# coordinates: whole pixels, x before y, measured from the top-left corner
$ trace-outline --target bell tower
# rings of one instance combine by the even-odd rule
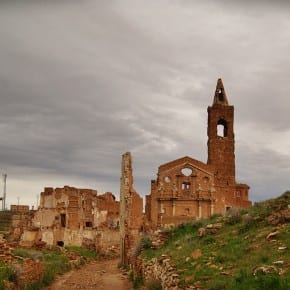
[[[212,106],[208,106],[208,128],[207,132],[208,136],[208,159],[207,164],[215,166],[215,173],[216,177],[215,186],[234,186],[236,182],[235,181],[235,149],[234,126],[234,106],[229,105],[225,90],[221,79],[218,79]]]

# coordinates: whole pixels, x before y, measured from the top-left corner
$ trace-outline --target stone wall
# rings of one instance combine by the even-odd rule
[[[129,151],[122,156],[122,167],[120,183],[120,230],[121,242],[120,246],[121,250],[121,265],[130,265],[130,258],[132,255],[132,251],[136,244],[140,238],[140,232],[142,227],[143,221],[143,200],[138,194],[133,187],[132,159]]]
[[[11,211],[19,212],[28,213],[29,211],[29,206],[27,205],[11,205],[10,208]]]
[[[134,265],[133,269],[135,278],[141,275],[145,286],[153,282],[158,281],[161,285],[163,290],[173,290],[182,289],[178,287],[179,280],[180,282],[179,276],[176,272],[174,266],[170,262],[170,256],[163,255],[159,258],[154,258],[150,260],[145,260],[138,257]]]
[[[105,251],[109,248],[119,248],[120,235],[118,230],[119,228],[119,220],[120,202],[116,201],[115,197],[112,193],[108,192],[99,196],[96,190],[86,189],[82,189],[66,186],[62,188],[45,188],[41,195],[40,205],[39,209],[33,212],[33,217],[31,220],[31,226],[24,229],[20,242],[22,246],[30,247],[40,242],[50,246],[54,245],[67,246],[75,245],[76,246],[83,246],[92,249],[97,249],[100,251]]]

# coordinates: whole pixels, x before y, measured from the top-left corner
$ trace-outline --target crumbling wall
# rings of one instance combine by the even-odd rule
[[[108,247],[114,246],[117,247],[116,238],[112,239],[104,239],[100,232],[108,229],[112,229],[112,234],[114,237],[116,232],[119,237],[118,227],[119,225],[119,209],[120,203],[116,200],[113,194],[108,192],[102,195],[97,196],[97,191],[90,189],[80,189],[68,186],[61,188],[45,188],[41,194],[40,205],[39,209],[34,212],[34,216],[31,227],[25,230],[20,241],[23,245],[30,246],[39,241],[46,243],[48,245],[70,245],[83,246],[91,248]]]
[[[138,194],[133,187],[133,179],[132,164],[132,160],[130,152],[128,152],[122,155],[122,167],[120,183],[120,220],[121,250],[121,264],[126,265],[130,264],[130,258],[132,255],[132,251],[138,240],[140,236],[140,231],[142,226],[143,212],[143,200]]]
[[[114,229],[117,229],[119,226],[120,203],[120,202],[115,200],[117,199],[115,197],[111,192],[107,192],[102,195],[98,195],[96,202],[96,211],[95,224],[99,227],[106,227]]]
[[[0,212],[0,231],[4,231],[9,232],[9,241],[19,241],[20,238],[23,233],[24,230],[28,228],[31,224],[31,219],[33,215],[34,211],[33,210],[29,211],[29,206],[23,205],[11,205],[11,209],[9,212],[8,210]]]

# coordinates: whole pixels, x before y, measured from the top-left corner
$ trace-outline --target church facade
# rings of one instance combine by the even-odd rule
[[[174,225],[191,220],[210,216],[214,214],[224,213],[232,208],[246,208],[252,205],[248,197],[249,185],[237,183],[235,173],[235,146],[234,123],[234,106],[229,105],[222,81],[218,79],[212,106],[208,106],[208,126],[207,130],[208,140],[207,144],[208,148],[208,157],[207,164],[187,156],[164,164],[159,167],[156,180],[151,180],[151,193],[146,196],[146,205],[145,210],[146,218],[153,228],[163,227],[170,225]]]

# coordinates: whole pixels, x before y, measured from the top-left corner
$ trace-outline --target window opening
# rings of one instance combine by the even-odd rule
[[[88,227],[92,227],[92,222],[89,221],[85,223],[85,226]]]
[[[227,122],[225,120],[221,119],[218,121],[217,128],[217,135],[221,137],[227,137],[228,133],[228,131]]]
[[[57,245],[61,247],[65,246],[64,245],[64,242],[62,241],[57,241]]]
[[[222,103],[224,101],[224,97],[222,91],[222,89],[219,89],[218,92],[219,95],[219,99]]]
[[[190,182],[183,182],[182,185],[182,190],[189,190],[190,188]]]
[[[192,169],[188,168],[183,168],[181,171],[183,175],[188,176],[190,176],[192,173]]]
[[[61,226],[64,227],[66,226],[66,215],[65,214],[61,214]]]

